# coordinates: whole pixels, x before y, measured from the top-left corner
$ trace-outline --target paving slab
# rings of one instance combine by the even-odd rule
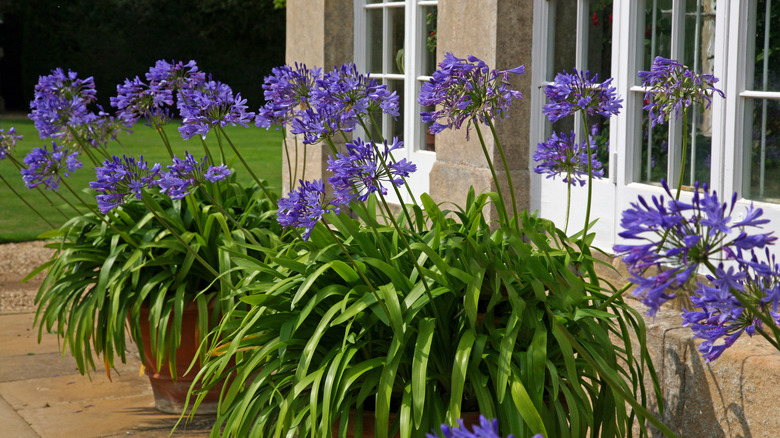
[[[126,436],[142,432],[153,432],[166,437],[178,420],[179,416],[162,414],[154,408],[154,400],[150,394],[130,397],[74,402],[54,403],[49,406],[18,409],[17,413],[43,438],[62,438],[66,437],[93,438],[112,436]],[[200,430],[207,433],[212,423],[208,420],[196,420],[195,426],[189,425],[185,431]],[[196,436],[188,433],[187,436]]]
[[[91,374],[91,378],[77,374],[71,375],[14,381],[0,383],[0,392],[8,403],[15,409],[50,406],[59,403],[69,403],[88,402],[94,400],[110,399],[135,396],[152,396],[152,389],[146,376],[139,376],[139,363],[129,363],[118,366],[118,372],[112,372],[112,380],[109,380],[105,373],[100,370]]]
[[[42,335],[40,344],[38,341],[38,329],[33,326],[34,314],[30,313],[22,314],[10,314],[0,315],[0,345],[3,345],[3,356],[7,356],[48,353],[56,353],[61,351],[61,347],[55,334],[49,333],[44,331]]]
[[[0,424],[2,428],[2,432],[3,436],[18,438],[38,438],[39,436],[25,420],[20,416],[16,412],[6,401],[0,398]]]

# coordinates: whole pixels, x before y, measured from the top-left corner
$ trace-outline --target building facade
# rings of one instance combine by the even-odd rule
[[[498,70],[524,65],[527,73],[512,78],[512,83],[525,97],[514,103],[508,117],[498,125],[499,136],[506,151],[520,206],[563,224],[566,213],[567,184],[534,174],[533,151],[554,131],[583,135],[582,121],[550,123],[540,112],[545,99],[542,89],[561,71],[586,70],[612,82],[623,100],[620,114],[608,120],[588,119],[587,126],[599,129],[599,157],[605,168],[604,178],[594,183],[595,246],[608,250],[619,241],[621,212],[639,197],[662,196],[661,180],[675,187],[683,167],[683,197],[689,196],[695,182],[705,183],[728,201],[735,192],[739,206],[756,205],[771,221],[766,227],[780,235],[780,1],[751,0],[287,0],[287,61],[330,68],[351,61],[401,95],[402,115],[380,121],[384,137],[402,137],[406,146],[403,154],[420,168],[410,182],[414,193],[429,192],[435,200],[464,204],[468,188],[496,190],[476,135],[467,141],[465,131],[446,131],[431,138],[420,118],[417,93],[447,51],[461,57],[473,54]],[[768,409],[775,404],[771,394],[780,393],[780,353],[748,345],[736,346],[714,364],[703,363],[690,339],[690,329],[679,328],[679,315],[649,321],[649,337],[667,405],[666,422],[683,436],[776,436],[780,421]],[[649,68],[656,55],[678,60],[697,72],[715,75],[726,98],[715,97],[709,107],[693,109],[684,130],[681,120],[653,128],[643,110],[645,91],[636,73]],[[316,145],[306,147],[310,178],[324,177],[328,147]],[[574,189],[570,223],[581,224],[585,214],[585,188]],[[682,157],[684,131],[688,156]],[[737,221],[744,208],[734,209]]]

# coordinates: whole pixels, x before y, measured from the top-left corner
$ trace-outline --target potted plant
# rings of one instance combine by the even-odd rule
[[[214,433],[230,436],[373,436],[421,436],[443,423],[452,424],[468,410],[497,418],[514,436],[582,436],[588,433],[623,437],[637,416],[662,426],[643,408],[645,371],[656,382],[643,341],[645,331],[641,317],[623,301],[617,289],[598,276],[587,230],[570,237],[550,222],[517,210],[511,179],[509,193],[469,193],[466,205],[443,209],[425,194],[394,212],[384,196],[393,189],[400,200],[405,177],[416,169],[409,161],[392,159],[392,151],[403,146],[398,140],[352,138],[341,151],[332,140],[359,125],[368,136],[372,111],[380,109],[393,115],[393,95],[348,65],[325,74],[307,94],[307,108],[289,113],[294,133],[303,135],[305,144],[324,140],[331,149],[329,191],[323,181],[306,181],[279,202],[278,222],[287,228],[304,230],[301,237],[274,249],[274,255],[266,260],[243,259],[244,278],[238,286],[249,309],[228,313],[207,348],[209,359],[197,378],[206,387],[224,387]],[[522,67],[497,73],[475,57],[460,60],[449,53],[420,98],[422,106],[437,105],[437,111],[422,114],[434,132],[463,125],[476,130],[484,149],[480,124],[488,125],[495,138],[493,121],[500,119],[517,93],[509,88],[508,74],[522,74]],[[370,411],[374,430],[365,430],[362,419]],[[602,348],[612,342],[611,334],[621,339],[615,349]],[[631,332],[638,332],[639,349],[630,342]],[[486,222],[492,208],[497,214],[496,221]],[[354,84],[348,90],[330,84]],[[233,380],[222,386],[226,375]]]
[[[226,165],[214,165],[218,160],[245,162],[222,126],[248,123],[254,115],[246,112],[245,102],[226,85],[206,78],[193,62],[183,63],[160,61],[148,71],[145,82],[137,77],[119,86],[111,104],[117,108],[116,118],[91,108],[95,95],[93,79],[79,79],[76,73],[57,69],[39,79],[30,115],[43,138],[54,138],[52,148],[36,148],[20,163],[7,148],[3,155],[18,166],[29,189],[51,189],[50,196],[60,196],[68,222],[43,236],[56,251],[50,261],[32,272],[48,271],[36,299],[38,330],[55,331],[63,340],[63,349],[71,352],[83,374],[95,368],[95,357],[99,357],[109,376],[116,357],[125,362],[126,334],[135,342],[154,387],[157,407],[166,412],[181,412],[189,385],[198,368],[188,372],[196,350],[210,328],[235,304],[231,254],[249,254],[262,258],[257,248],[274,247],[279,241],[280,226],[275,222],[275,196],[257,176],[251,185],[240,184]],[[142,120],[157,131],[173,163],[148,165],[142,158],[110,156],[107,148],[120,134]],[[181,159],[174,152],[163,126],[170,121],[175,107],[182,121],[179,131],[186,140],[198,135],[205,156],[201,161],[186,152]],[[80,167],[82,158],[92,162],[98,172],[88,191],[97,199],[89,200],[65,178]],[[64,186],[79,202],[73,203],[55,190]],[[214,129],[219,149],[206,143],[206,135]],[[201,413],[214,409],[217,395],[211,394],[213,404],[201,406]],[[191,356],[176,355],[189,348]]]

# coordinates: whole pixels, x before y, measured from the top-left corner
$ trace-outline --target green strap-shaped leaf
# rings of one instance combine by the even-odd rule
[[[519,378],[514,375],[511,378],[511,390],[512,398],[522,418],[534,434],[541,433],[546,437],[548,436],[546,429],[539,413],[532,401],[526,389]]]
[[[435,325],[435,320],[432,318],[424,318],[419,322],[412,366],[412,390],[413,416],[415,428],[419,428],[422,421],[423,412],[427,382],[427,373],[428,363]]]
[[[473,346],[476,339],[476,334],[474,330],[469,327],[462,335],[456,350],[452,370],[451,391],[449,407],[449,413],[450,415],[449,422],[454,425],[460,417],[462,400],[471,352]]]

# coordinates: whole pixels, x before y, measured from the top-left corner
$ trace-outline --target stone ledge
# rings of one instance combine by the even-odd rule
[[[680,311],[671,309],[661,309],[653,321],[646,318],[648,348],[657,372],[665,405],[662,421],[681,437],[777,437],[780,432],[780,416],[776,415],[776,407],[780,393],[780,353],[765,340],[757,335],[752,338],[744,335],[715,362],[705,362],[696,348],[700,341],[692,339],[692,330],[681,326]],[[658,415],[658,406],[653,397],[647,408]],[[647,309],[637,302],[635,308],[644,313]],[[649,436],[664,436],[654,429]]]

